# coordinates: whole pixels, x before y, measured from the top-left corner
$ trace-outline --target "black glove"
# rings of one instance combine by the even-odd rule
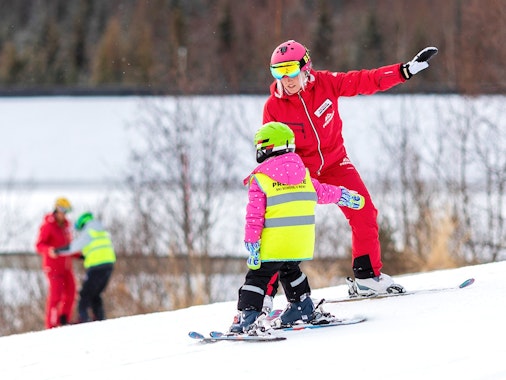
[[[438,49],[435,47],[427,47],[422,50],[410,61],[400,66],[401,73],[405,79],[410,79],[414,75],[419,72],[425,69],[429,66],[428,62],[432,57],[434,55],[438,53]]]
[[[65,245],[67,246],[64,246],[54,249],[54,252],[57,254],[61,252],[69,249],[70,245]]]

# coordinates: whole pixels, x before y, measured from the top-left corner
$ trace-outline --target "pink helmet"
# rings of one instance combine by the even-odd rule
[[[277,47],[275,49],[271,57],[271,65],[289,61],[300,61],[300,71],[307,71],[311,69],[311,61],[310,57],[309,52],[303,45],[293,40],[289,40],[282,43]]]

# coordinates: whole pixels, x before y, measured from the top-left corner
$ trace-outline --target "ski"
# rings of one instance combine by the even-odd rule
[[[256,342],[269,342],[286,340],[286,337],[275,335],[259,335],[237,334],[226,334],[218,332],[212,332],[209,337],[202,334],[194,331],[190,331],[189,336],[190,338],[199,340],[202,343],[214,343],[220,341],[233,341]]]
[[[339,326],[355,324],[360,323],[366,321],[366,317],[341,318],[333,317],[333,319],[319,324],[306,323],[301,321],[289,326],[278,326],[274,323],[271,322],[282,314],[283,310],[276,309],[267,314],[266,320],[270,323],[273,330],[289,331],[293,331],[307,329],[313,329]],[[318,305],[314,308],[317,309],[324,301],[322,300],[316,304]]]
[[[375,294],[367,296],[356,295],[339,298],[332,299],[328,299],[324,298],[322,303],[334,303],[351,302],[364,300],[371,299],[379,299],[419,294],[435,292],[440,292],[460,289],[468,287],[474,283],[474,278],[469,278],[457,286],[452,287],[436,288],[422,289],[418,290],[408,291],[401,293]]]
[[[366,317],[355,317],[351,318],[342,318],[344,319],[335,318],[334,320],[327,323],[316,324],[306,323],[296,323],[290,326],[271,326],[272,330],[279,331],[295,331],[307,329],[314,329],[330,327],[342,326],[346,325],[357,324],[366,321]],[[276,309],[270,312],[267,316],[265,320],[267,321],[271,321],[278,316],[284,311]],[[210,333],[211,339],[220,337],[227,336],[226,334],[218,331],[213,331]],[[275,335],[252,335],[252,337],[266,337],[273,336]]]
[[[367,320],[365,317],[356,317],[352,318],[337,319],[329,323],[319,324],[303,323],[299,324],[295,324],[291,326],[285,327],[274,328],[275,330],[290,331],[296,331],[306,329],[314,329],[330,327],[349,325],[356,324],[363,322]]]
[[[258,342],[269,342],[286,340],[286,337],[272,334],[250,335],[246,333],[239,334],[237,333],[225,333],[217,331],[211,331],[208,337],[196,331],[190,331],[189,334],[190,338],[198,340],[202,343],[214,343],[220,341],[235,341]],[[296,331],[306,329],[313,329],[348,325],[360,323],[366,321],[366,318],[362,317],[353,317],[353,318],[334,319],[328,323],[317,324],[305,323],[299,323],[289,326],[282,326],[278,327],[272,326],[272,330],[277,331]],[[277,317],[282,314],[283,310],[279,309],[275,309],[265,316],[264,323],[268,324]]]

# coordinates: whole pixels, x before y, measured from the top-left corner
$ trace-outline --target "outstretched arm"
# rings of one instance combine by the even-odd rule
[[[311,178],[314,187],[317,194],[318,204],[324,204],[335,203],[342,207],[348,207],[357,210],[359,210],[364,207],[365,201],[363,196],[355,192],[351,191],[344,187],[340,186],[334,186],[329,184],[321,183],[317,180],[313,178]]]
[[[77,238],[73,240],[69,246],[60,248],[54,251],[59,255],[65,256],[80,253],[85,246],[91,242],[91,239],[88,233],[87,234],[85,230],[81,232],[81,233]]]

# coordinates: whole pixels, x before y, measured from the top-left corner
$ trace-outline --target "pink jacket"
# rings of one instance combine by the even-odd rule
[[[267,160],[256,167],[250,175],[244,180],[244,184],[249,186],[248,196],[249,200],[246,210],[245,242],[255,242],[259,240],[264,226],[266,203],[266,196],[255,179],[253,174],[262,173],[279,182],[284,184],[295,185],[301,183],[304,178],[306,173],[306,169],[300,157],[294,153],[287,153],[280,156],[276,156]],[[332,185],[321,183],[312,177],[312,182],[317,194],[318,204],[322,204],[337,203],[341,196],[341,188]]]

